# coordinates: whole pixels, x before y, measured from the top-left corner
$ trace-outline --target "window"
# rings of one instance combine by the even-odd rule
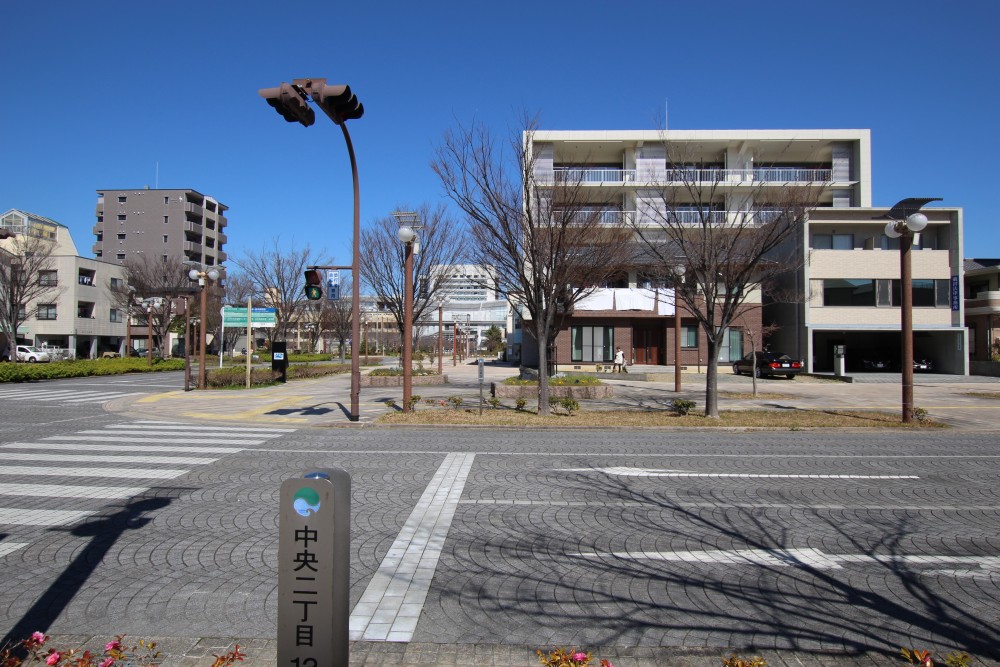
[[[169,216],[165,216],[167,215],[163,216],[163,223],[165,224],[169,224]]]
[[[95,253],[95,257],[100,258],[103,256],[103,251],[99,250],[98,249]]]
[[[719,350],[718,361],[723,362],[731,362],[739,360],[743,357],[742,335],[742,329],[736,328],[727,328],[723,333]]]
[[[882,250],[900,250],[900,238],[890,238],[884,235],[881,235],[880,240],[880,246]],[[910,248],[916,250],[922,248],[921,242],[923,234],[915,234]]]
[[[162,240],[163,238],[163,243],[168,243],[168,235],[163,235]]]
[[[112,290],[119,290],[123,289],[124,285],[124,280],[121,278],[112,277],[110,280],[110,286]]]
[[[126,257],[125,253],[117,253],[116,255],[116,259],[120,262],[124,261]]]
[[[813,234],[813,249],[854,250],[854,238],[853,234],[835,233],[830,234]]]
[[[823,284],[823,306],[876,306],[875,281],[870,279],[824,279]]]
[[[167,205],[169,202],[169,197],[164,195],[163,200],[164,205]]]
[[[168,255],[165,254],[161,256],[161,259],[162,263],[166,264],[168,261]]]
[[[38,286],[52,287],[58,285],[57,271],[53,270],[40,270],[38,273]]]
[[[609,362],[613,360],[614,334],[614,328],[609,326],[573,326],[571,330],[572,346],[572,362]]]
[[[121,195],[117,197],[118,204],[119,203],[124,203],[127,201],[127,197],[123,195]]]
[[[57,318],[56,304],[52,303],[53,304],[38,304],[36,312],[36,316],[38,320],[56,320]]]
[[[95,271],[81,268],[78,273],[78,284],[86,286],[93,286],[95,281],[96,273]]]
[[[112,308],[110,310],[110,322],[119,323],[123,321],[120,309]]]
[[[925,308],[946,307],[950,308],[950,281],[946,279],[912,279],[912,306]],[[901,307],[901,280],[879,279],[877,283],[877,306],[882,307]]]
[[[18,306],[17,315],[18,320],[22,322],[26,319],[27,315],[25,306],[23,304]]]
[[[94,318],[94,308],[95,304],[92,302],[79,301],[78,304],[78,310],[77,317],[90,319]]]
[[[126,233],[119,233],[116,235],[118,240],[122,241],[126,239]]]
[[[120,221],[126,221],[127,217],[126,214],[118,214],[117,216],[117,220]]]
[[[103,242],[103,232],[98,232],[96,235],[96,241],[100,243],[101,242]]]
[[[696,326],[682,326],[681,331],[681,344],[683,348],[698,348],[698,327]]]

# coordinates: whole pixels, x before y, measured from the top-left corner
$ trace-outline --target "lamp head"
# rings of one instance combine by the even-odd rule
[[[405,225],[400,225],[397,234],[398,239],[404,244],[412,242],[416,236],[416,234],[412,227]]]
[[[895,221],[888,221],[885,226],[885,235],[889,238],[898,238],[903,235],[897,230]]]
[[[219,271],[213,268],[214,269],[209,270],[208,273],[208,277],[213,281],[217,281],[220,275]]]
[[[926,215],[919,212],[917,212],[910,215],[906,218],[906,224],[907,228],[914,232],[920,232],[928,225],[928,219]]]
[[[198,279],[200,275],[200,272],[196,269],[190,269],[188,273],[189,279],[193,281]]]

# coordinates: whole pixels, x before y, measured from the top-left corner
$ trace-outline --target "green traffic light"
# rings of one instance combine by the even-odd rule
[[[308,300],[320,300],[322,297],[322,288],[317,285],[305,285],[305,293]]]

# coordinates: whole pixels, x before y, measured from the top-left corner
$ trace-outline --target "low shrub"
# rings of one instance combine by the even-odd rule
[[[371,370],[370,374],[372,376],[394,377],[403,376],[403,369],[398,367],[382,367]],[[414,368],[411,373],[411,376],[426,376],[439,375],[435,370],[419,368]]]
[[[516,410],[521,411],[525,409],[527,402],[526,398],[517,398],[515,402],[515,406]]]
[[[460,408],[463,403],[463,398],[460,396],[452,396],[447,399],[449,403],[451,403],[454,408]]]
[[[0,382],[21,382],[38,380],[117,375],[131,373],[154,372],[184,370],[184,359],[153,359],[151,368],[146,358],[127,358],[84,360],[75,360],[46,363],[0,363]]]
[[[689,414],[692,409],[696,406],[695,402],[687,399],[674,399],[671,403],[671,408],[678,414],[683,416]]]
[[[241,388],[246,386],[246,368],[234,367],[208,370],[206,374],[206,383],[209,388]],[[251,387],[267,386],[275,383],[277,374],[268,368],[251,368]]]
[[[287,379],[303,379],[328,376],[338,374],[349,373],[352,367],[348,364],[312,364],[307,363],[303,364],[292,365],[287,368]]]
[[[604,384],[599,378],[591,375],[573,375],[569,376],[556,376],[549,378],[549,386],[598,386]],[[524,379],[514,376],[503,380],[501,384],[513,386],[538,386],[538,379]]]
[[[580,407],[579,402],[575,399],[567,397],[565,398],[553,397],[549,399],[550,406],[554,408],[561,408],[566,411],[567,415],[572,415],[574,411],[579,411]]]
[[[494,397],[490,397],[486,402],[494,409],[499,409],[502,404],[499,398]]]
[[[114,640],[105,644],[102,653],[96,654],[75,648],[67,648],[45,647],[50,637],[40,632],[34,632],[31,636],[14,644],[0,647],[0,664],[4,667],[19,667],[36,664],[57,667],[130,667],[147,666],[152,667],[160,663],[161,652],[157,648],[157,643],[140,639],[134,642],[125,642],[125,635],[117,635]],[[221,655],[212,655],[211,667],[229,667],[237,662],[241,662],[247,657],[238,643],[234,648]]]

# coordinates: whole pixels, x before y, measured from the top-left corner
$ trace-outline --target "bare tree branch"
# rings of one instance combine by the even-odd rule
[[[56,284],[55,267],[52,257],[54,242],[28,233],[5,238],[0,249],[0,331],[5,335],[9,349],[9,359],[16,363],[16,333],[19,327],[36,312],[38,305],[43,299],[47,302],[55,303],[61,290]]]

